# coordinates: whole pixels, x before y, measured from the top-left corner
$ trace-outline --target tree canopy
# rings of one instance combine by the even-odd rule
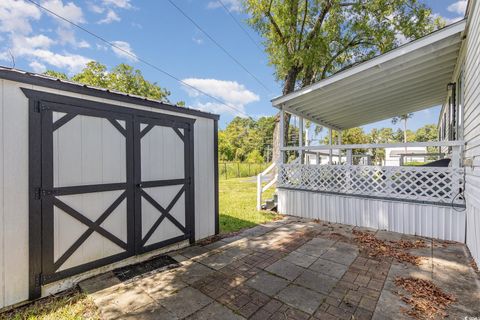
[[[55,71],[48,70],[44,74],[65,80],[70,80],[84,84],[132,94],[148,98],[165,102],[169,102],[169,91],[145,79],[140,70],[126,64],[120,64],[109,71],[106,66],[91,60],[81,72],[69,78],[66,74]],[[184,103],[181,102],[177,104],[183,107]]]
[[[282,94],[288,94],[298,88],[307,86],[315,82],[396,47],[406,41],[417,39],[445,25],[442,19],[433,15],[431,10],[418,0],[243,0],[243,6],[249,17],[247,21],[263,39],[264,46],[269,58],[269,63],[274,66],[276,79],[283,82]],[[274,138],[274,158],[278,157],[279,128],[276,124]],[[286,115],[284,138],[288,139],[289,116]]]

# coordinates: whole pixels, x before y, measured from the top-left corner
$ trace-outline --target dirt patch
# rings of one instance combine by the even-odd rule
[[[394,281],[397,286],[402,288],[409,293],[409,296],[399,294],[404,302],[411,306],[411,308],[407,310],[403,310],[404,313],[416,319],[436,319],[448,317],[448,315],[445,310],[450,304],[454,303],[456,299],[453,295],[445,293],[431,281],[410,277],[406,278],[398,277]]]
[[[406,250],[416,248],[422,248],[426,247],[426,243],[423,240],[411,241],[402,240],[398,241],[386,241],[376,238],[374,234],[368,232],[364,232],[356,230],[352,230],[357,244],[361,249],[365,250],[370,257],[390,257],[400,262],[405,262],[416,266],[421,264],[422,258],[405,251]]]

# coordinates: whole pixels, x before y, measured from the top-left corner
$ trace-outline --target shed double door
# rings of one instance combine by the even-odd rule
[[[102,104],[81,106],[68,103],[39,101],[31,105],[39,120],[40,149],[30,151],[41,161],[40,186],[32,186],[41,211],[31,212],[32,221],[42,221],[39,225],[30,226],[33,238],[38,233],[42,245],[36,245],[37,250],[32,257],[31,268],[36,273],[31,284],[31,297],[38,296],[42,285],[139,254],[187,239],[193,240],[193,163],[192,159],[193,123],[190,119],[114,107],[108,108]]]

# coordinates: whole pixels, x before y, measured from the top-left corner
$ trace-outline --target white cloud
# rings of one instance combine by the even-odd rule
[[[211,1],[207,4],[207,8],[211,9],[215,9],[223,7],[222,2],[227,8],[230,12],[241,12],[242,10],[241,0],[220,0],[223,2],[217,1]]]
[[[117,47],[112,47],[113,52],[120,58],[122,58],[126,59],[130,61],[138,61],[138,59],[132,49],[129,43],[124,41],[112,41],[112,43]]]
[[[107,6],[113,6],[124,9],[129,9],[133,8],[133,7],[130,2],[130,0],[102,0],[103,4]]]
[[[44,0],[41,4],[46,8],[59,15],[75,23],[79,24],[85,22],[82,9],[76,5],[72,2],[65,4],[60,0]],[[60,19],[61,23],[67,23],[61,20]]]
[[[106,15],[102,20],[98,21],[99,24],[109,24],[113,22],[117,22],[121,21],[121,19],[116,13],[116,12],[110,9],[109,9]]]
[[[192,36],[192,41],[196,42],[195,43],[200,45],[204,43],[204,39],[198,36],[194,36],[193,38]]]
[[[78,41],[77,47],[80,48],[90,48],[91,46],[87,41],[83,40],[82,39],[79,43]]]
[[[202,110],[216,112],[218,113],[229,112],[236,115],[242,115],[245,111],[245,105],[261,100],[259,96],[253,92],[245,88],[245,86],[235,81],[228,81],[213,79],[188,78],[181,80],[188,85],[196,88],[220,100],[225,102],[226,105],[215,102],[197,102],[195,107]],[[201,93],[185,85],[184,88],[191,97],[199,99],[202,98],[206,98]]]
[[[88,3],[88,9],[93,12],[99,14],[103,13],[105,10],[105,8],[96,4],[92,3]]]
[[[82,70],[85,66],[85,65],[92,60],[80,55],[67,53],[61,54],[55,53],[49,50],[40,49],[36,49],[31,52],[31,56],[35,57],[41,60],[46,63],[61,69],[67,69],[70,74],[76,73]]]
[[[44,73],[47,69],[45,65],[36,61],[32,61],[29,65],[35,73]]]
[[[460,15],[464,15],[467,7],[468,1],[469,0],[460,0],[448,6],[448,11],[456,13]]]
[[[39,20],[41,16],[40,10],[35,6],[22,0],[18,1],[14,0],[2,0],[0,3],[0,32],[14,32],[23,34],[27,34],[33,31],[29,20]]]
[[[29,37],[20,35],[12,37],[12,48],[15,53],[18,54],[28,53],[30,50],[39,49],[48,49],[51,45],[55,43],[55,41],[48,37],[44,35],[40,34],[40,35]]]
[[[235,116],[245,117],[245,110],[244,106],[237,106],[228,104],[224,104],[212,102],[201,103],[199,102],[192,106],[188,106],[191,108],[197,109],[202,111],[214,113],[218,114],[229,113]],[[228,106],[230,105],[231,107]]]

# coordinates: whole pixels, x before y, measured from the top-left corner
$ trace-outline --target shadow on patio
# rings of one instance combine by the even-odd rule
[[[479,277],[470,264],[471,259],[463,244],[433,240],[390,232],[369,230],[343,225],[290,217],[259,226],[244,231],[238,235],[205,245],[189,247],[170,254],[181,266],[167,271],[149,273],[122,283],[111,272],[79,284],[95,301],[103,318],[162,319],[380,319],[438,318],[447,315],[452,319],[480,316],[478,302],[480,298]],[[413,281],[415,291],[407,285]]]

